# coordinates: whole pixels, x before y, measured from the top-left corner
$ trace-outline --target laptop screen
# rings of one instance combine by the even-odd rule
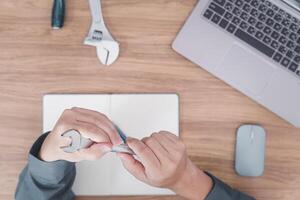
[[[298,11],[300,12],[300,0],[281,0],[284,2],[294,8]]]

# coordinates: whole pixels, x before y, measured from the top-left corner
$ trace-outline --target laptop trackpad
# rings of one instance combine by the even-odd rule
[[[267,62],[251,51],[236,44],[234,44],[227,53],[217,69],[217,72],[220,76],[223,79],[231,85],[243,91],[251,92],[255,95],[259,95],[264,89],[267,85],[270,80],[274,70],[273,66]]]

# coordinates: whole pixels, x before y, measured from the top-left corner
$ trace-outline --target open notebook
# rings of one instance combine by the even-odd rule
[[[174,94],[93,94],[89,95],[73,94],[50,94],[44,96],[43,103],[43,131],[45,132],[53,129],[54,125],[64,109],[71,108],[75,106],[98,111],[105,114],[128,136],[135,137],[140,139],[153,133],[162,130],[169,131],[177,135],[179,134],[179,100],[178,95]],[[173,194],[170,190],[152,187],[145,184],[139,181],[130,174],[124,169],[120,160],[114,153],[107,153],[104,157],[97,161],[85,161],[76,164],[77,173],[73,189],[76,195],[84,196],[95,195],[93,196],[112,195],[168,195]]]

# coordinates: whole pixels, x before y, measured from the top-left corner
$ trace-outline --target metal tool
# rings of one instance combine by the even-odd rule
[[[64,24],[65,12],[65,0],[54,0],[53,4],[52,13],[52,19],[51,24],[53,29],[58,29],[62,28]]]
[[[63,134],[64,137],[70,137],[72,141],[70,145],[71,146],[63,147],[62,148],[63,150],[68,153],[72,153],[77,151],[83,148],[86,148],[93,144],[93,141],[84,137],[82,137],[82,136],[78,131],[74,130],[70,130]]]
[[[95,46],[97,50],[97,55],[102,64],[106,65],[110,65],[118,58],[119,54],[119,42],[115,41],[105,25],[101,7],[101,1],[99,0],[89,0],[90,8],[92,16],[92,23],[88,35],[85,39],[84,44],[92,46]]]
[[[132,155],[136,155],[135,154],[132,150],[132,149],[129,148],[127,144],[124,143],[113,147],[111,151],[111,152],[122,153],[127,153]]]
[[[69,146],[63,147],[62,148],[65,152],[70,153],[72,153],[84,148],[87,148],[93,144],[94,142],[91,140],[82,136],[77,130],[76,130],[73,129],[68,131],[63,134],[64,137],[70,137],[72,140],[71,144]],[[111,152],[119,152],[126,153],[134,155],[135,153],[130,149],[126,143],[126,136],[122,131],[122,130],[117,127],[116,127],[121,138],[122,138],[123,142],[122,144],[115,146],[112,148]]]

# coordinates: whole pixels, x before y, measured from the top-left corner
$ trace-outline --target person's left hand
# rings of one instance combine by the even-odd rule
[[[73,162],[78,162],[84,160],[96,160],[103,156],[106,153],[110,151],[113,145],[117,145],[122,143],[122,139],[120,137],[116,128],[112,122],[103,114],[95,111],[79,108],[74,108],[70,109],[66,109],[63,113],[60,118],[57,122],[54,128],[44,141],[40,150],[39,155],[40,159],[49,162],[59,160],[65,160]],[[73,153],[67,153],[63,151],[61,147],[69,146],[71,142],[71,138],[62,136],[66,132],[73,129],[77,130],[83,137],[91,139],[94,143],[90,147],[77,151]]]

